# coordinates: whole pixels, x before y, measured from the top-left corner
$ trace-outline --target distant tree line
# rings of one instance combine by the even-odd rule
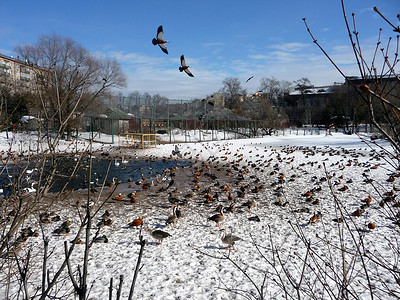
[[[310,125],[319,126],[329,126],[333,125],[351,130],[352,126],[356,126],[360,124],[370,124],[370,115],[367,104],[361,98],[351,87],[350,83],[330,86],[327,93],[323,88],[315,93],[310,91],[317,89],[308,78],[303,77],[295,81],[279,80],[273,77],[264,77],[260,79],[260,83],[256,93],[250,93],[244,88],[238,78],[231,77],[224,79],[222,88],[218,91],[225,96],[225,106],[236,113],[255,120],[262,120],[266,126],[274,127],[295,125],[294,126]],[[386,83],[385,88],[390,89],[394,99],[400,94],[400,90],[398,85],[394,87]],[[377,108],[375,111],[375,118],[379,121],[384,121],[384,110]],[[291,101],[291,98],[295,98],[296,102]],[[313,101],[312,95],[317,100]]]

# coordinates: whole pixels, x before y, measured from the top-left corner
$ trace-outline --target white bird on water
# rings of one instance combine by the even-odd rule
[[[36,189],[33,187],[35,183],[33,181],[31,184],[31,187],[27,187],[23,189],[22,190],[23,193],[27,193],[27,194],[36,192]]]

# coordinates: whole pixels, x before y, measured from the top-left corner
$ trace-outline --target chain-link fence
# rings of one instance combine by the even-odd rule
[[[80,129],[81,131],[90,132],[90,138],[104,140],[103,134],[111,135],[116,138],[120,133],[156,133],[162,142],[176,142],[211,141],[209,140],[255,137],[261,134],[260,128],[262,122],[251,120],[232,112],[216,102],[202,100],[198,101],[170,100],[150,101],[142,98],[142,101],[135,101],[136,105],[127,105],[126,103],[122,109],[109,109],[108,114],[100,112],[82,118]],[[111,143],[119,142],[112,138]],[[121,113],[114,113],[117,111]]]
[[[126,133],[157,134],[158,143],[191,142],[197,142],[245,138],[252,138],[267,135],[277,135],[294,134],[298,135],[321,134],[326,134],[328,129],[311,127],[301,128],[284,128],[280,126],[270,126],[269,122],[249,119],[234,113],[230,110],[225,108],[216,101],[212,102],[208,100],[187,101],[181,100],[167,100],[153,101],[142,99],[142,101],[136,101],[134,105],[126,105],[117,109],[109,109],[109,114],[100,113],[83,117],[79,131],[90,133],[86,135],[96,141],[118,143],[118,134]],[[332,131],[348,133],[367,132],[370,127],[361,125],[356,128],[336,128]]]

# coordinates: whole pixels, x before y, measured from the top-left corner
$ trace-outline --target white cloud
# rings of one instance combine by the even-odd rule
[[[270,56],[263,54],[255,54],[253,55],[249,55],[249,58],[259,60],[266,60],[266,59],[270,58]]]
[[[170,57],[161,58],[163,57],[158,57],[150,56],[138,53],[127,53],[115,51],[113,51],[109,53],[109,55],[117,60],[122,64],[125,64],[129,66],[138,66],[142,65],[145,66],[158,66],[170,61]]]
[[[311,46],[309,43],[304,43],[294,42],[290,42],[292,43],[288,43],[276,44],[271,46],[268,48],[277,49],[283,51],[293,52],[300,51]]]
[[[220,42],[215,42],[211,43],[204,43],[203,46],[208,47],[222,46],[226,45],[224,43]]]

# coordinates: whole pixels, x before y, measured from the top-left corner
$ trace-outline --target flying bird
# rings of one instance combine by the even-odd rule
[[[250,77],[246,80],[246,83],[251,80],[254,76],[252,76]]]
[[[262,90],[260,90],[258,91],[252,95],[252,98],[258,97],[262,95],[260,94],[264,91]]]
[[[153,45],[158,45],[163,52],[167,54],[168,54],[168,51],[166,45],[164,44],[169,42],[164,40],[163,39],[163,27],[161,26],[159,26],[157,30],[157,34],[155,39],[154,37],[152,41]]]
[[[191,66],[187,66],[185,62],[184,55],[181,55],[180,59],[181,61],[181,67],[179,67],[179,70],[180,72],[185,71],[190,77],[194,77],[194,75],[190,72],[188,68]]]
[[[172,150],[172,155],[177,155],[178,157],[182,157],[182,155],[178,146],[179,145],[175,145],[175,150]]]

